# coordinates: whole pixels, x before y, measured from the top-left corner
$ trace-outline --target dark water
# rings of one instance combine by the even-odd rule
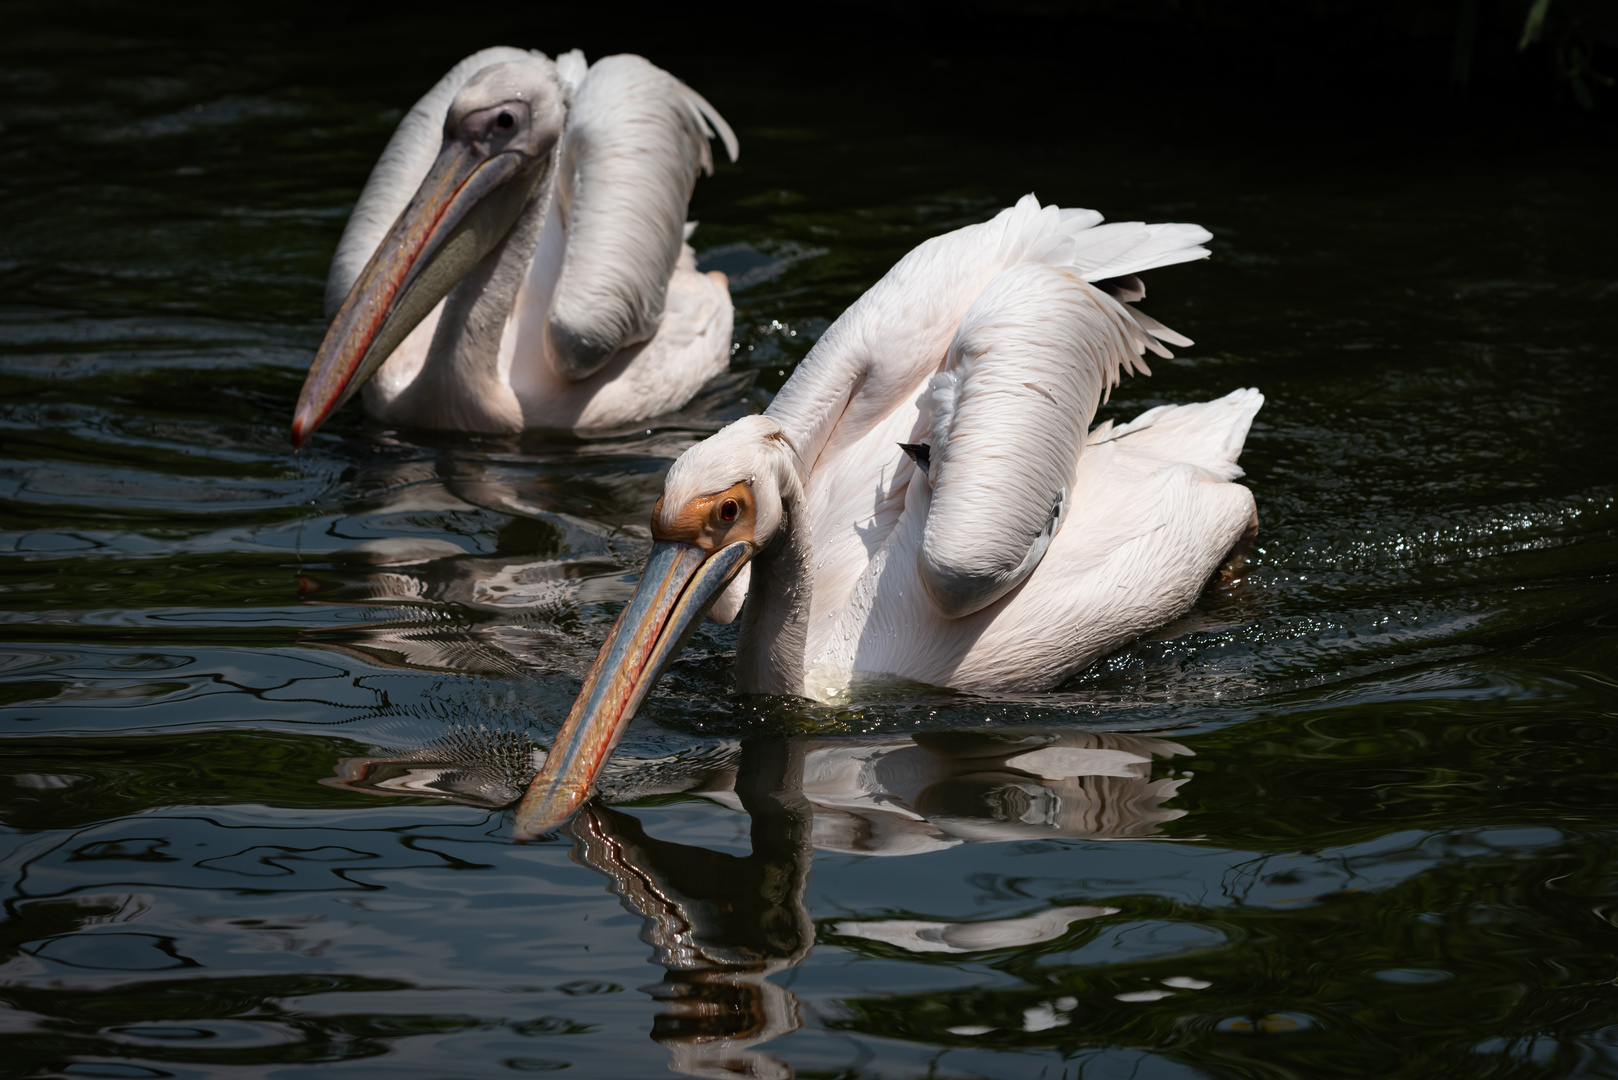
[[[583,1076],[1037,1077],[1618,1076],[1618,478],[1614,154],[1577,138],[1506,149],[1486,139],[1283,139],[1279,132],[1115,116],[1048,127],[1014,120],[1018,93],[953,118],[976,88],[928,62],[827,87],[770,62],[664,61],[736,122],[744,157],[698,187],[696,245],[737,287],[735,376],[677,417],[599,438],[471,438],[376,429],[350,409],[296,458],[285,441],[291,405],[319,333],[324,268],[356,191],[402,107],[483,37],[440,41],[399,30],[377,50],[267,22],[251,49],[191,26],[52,16],[23,8],[0,74],[0,617],[5,905],[0,931],[1,1074],[21,1077],[492,1076],[566,1069]],[[1148,310],[1200,344],[1119,388],[1106,417],[1258,385],[1269,398],[1242,456],[1263,524],[1247,573],[1187,616],[1049,693],[994,700],[918,689],[824,707],[737,695],[727,675],[734,630],[704,630],[629,731],[608,794],[564,839],[516,846],[502,802],[554,730],[646,553],[646,517],[669,460],[726,419],[760,407],[832,317],[916,241],[990,214],[1026,191],[1124,219],[1199,221],[1216,233],[1213,261],[1153,273]],[[341,550],[384,538],[408,565],[377,566]]]

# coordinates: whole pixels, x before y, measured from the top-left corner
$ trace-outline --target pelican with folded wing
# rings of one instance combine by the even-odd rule
[[[1235,462],[1263,396],[1250,388],[1201,404],[1158,407],[1121,426],[1089,427],[1097,408],[1123,371],[1147,372],[1141,356],[1191,342],[1131,306],[1145,294],[1137,273],[1206,256],[1207,231],[1190,224],[1102,223],[1094,211],[1041,206],[1029,195],[991,220],[929,240],[910,252],[826,331],[763,415],[741,419],[688,451],[672,466],[652,516],[653,547],[639,586],[611,630],[545,763],[520,805],[516,823],[524,836],[547,831],[575,810],[645,695],[705,613],[723,622],[742,614],[736,665],[742,690],[833,698],[857,676],[883,676],[972,690],[1036,690],[1054,686],[1105,653],[1189,610],[1220,563],[1256,528],[1255,504]]]
[[[713,170],[709,138],[720,137],[733,161],[738,152],[734,134],[710,104],[677,79],[636,55],[611,56],[588,66],[577,50],[556,59],[514,48],[492,48],[462,60],[406,114],[367,182],[334,257],[325,295],[331,323],[301,391],[291,431],[297,447],[363,386],[366,412],[391,424],[495,433],[539,427],[598,428],[636,421],[681,406],[728,363],[733,313],[725,277],[696,270],[685,214],[698,172]]]

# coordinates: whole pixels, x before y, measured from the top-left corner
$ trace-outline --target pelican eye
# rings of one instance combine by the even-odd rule
[[[502,130],[509,129],[514,125],[515,119],[511,112],[503,111],[496,117],[496,126]]]
[[[721,504],[719,508],[719,517],[722,522],[728,524],[732,522],[737,518],[739,511],[739,504],[733,499],[726,499]]]

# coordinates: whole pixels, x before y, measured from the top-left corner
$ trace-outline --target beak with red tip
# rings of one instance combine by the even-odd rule
[[[443,297],[504,238],[550,172],[554,140],[521,139],[530,116],[527,104],[516,100],[458,118],[456,132],[447,131],[442,147],[428,174],[356,280],[325,335],[300,393],[291,430],[292,445],[299,449],[331,414],[350,399]]]

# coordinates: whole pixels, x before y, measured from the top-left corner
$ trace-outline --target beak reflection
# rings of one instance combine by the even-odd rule
[[[907,738],[800,740],[759,738],[615,766],[602,780],[604,798],[625,801],[684,791],[746,814],[751,850],[746,856],[654,836],[638,815],[593,801],[560,830],[572,843],[572,859],[601,873],[624,908],[642,920],[640,935],[667,974],[647,991],[661,1005],[650,1034],[670,1051],[672,1071],[691,1076],[791,1077],[791,1067],[770,1055],[765,1045],[801,1027],[798,999],[771,977],[802,964],[816,943],[817,930],[806,896],[815,850],[898,857],[961,844],[1052,838],[1148,838],[1185,812],[1164,805],[1190,777],[1153,779],[1153,760],[1186,756],[1192,751],[1176,742],[1134,733],[1018,730],[1006,732],[937,732]],[[1074,948],[1120,912],[1098,904],[1031,904],[980,919],[893,918],[885,911],[847,911],[818,930],[846,948],[915,957],[984,956],[1009,950]],[[333,785],[378,795],[427,796],[478,806],[509,804],[523,788],[522,762],[539,753],[524,732],[496,740],[488,731],[470,729],[416,751],[389,757],[344,759]],[[1059,996],[1016,1014],[1030,1033],[1067,1023],[1076,1002]],[[975,1017],[949,1034],[978,1036],[994,1030]]]
[[[1076,730],[1005,732],[935,732],[900,738],[843,738],[803,742],[800,768],[779,786],[806,804],[812,845],[822,851],[892,857],[935,851],[962,844],[1060,838],[1103,840],[1152,838],[1187,812],[1171,804],[1191,773],[1154,777],[1154,763],[1192,754],[1191,749],[1167,739],[1135,733]],[[426,796],[483,807],[509,806],[523,792],[537,761],[554,762],[523,733],[496,734],[479,729],[456,730],[420,750],[383,756],[343,759],[331,785],[372,794]],[[616,802],[687,792],[757,818],[769,801],[754,790],[775,774],[740,762],[737,743],[721,742],[704,750],[651,759],[620,759],[600,778],[604,798]]]
[[[570,817],[589,796],[596,779],[644,698],[723,590],[753,553],[747,540],[728,544],[711,551],[697,544],[666,540],[655,542],[637,590],[608,635],[544,764],[517,808],[516,830],[519,837],[530,838],[553,831]]]

